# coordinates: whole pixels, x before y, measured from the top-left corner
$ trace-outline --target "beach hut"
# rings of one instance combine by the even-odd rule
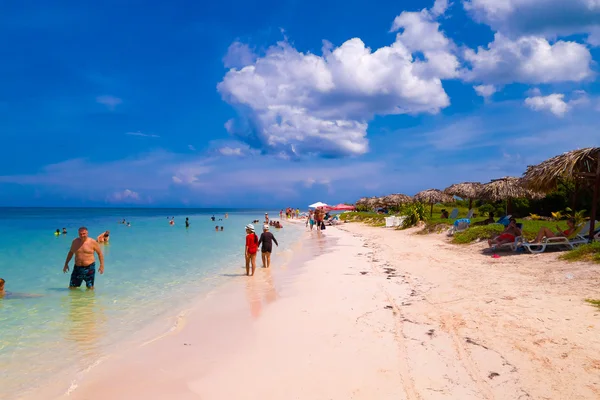
[[[462,183],[454,184],[444,189],[444,193],[449,194],[447,195],[457,196],[463,199],[469,199],[469,209],[473,208],[472,207],[472,203],[473,199],[479,198],[479,193],[484,185],[478,182],[477,182],[464,182]]]
[[[540,199],[544,197],[544,194],[538,191],[534,191],[525,187],[524,181],[517,177],[502,177],[504,178],[494,179],[490,182],[483,185],[479,193],[479,198],[491,201],[507,200],[506,211],[507,215],[510,210],[510,203],[512,199],[520,198],[535,199]]]
[[[433,206],[435,203],[448,202],[454,202],[454,198],[452,196],[445,193],[437,189],[428,189],[415,194],[414,199],[419,202],[426,203],[431,205],[430,210],[430,218],[432,215]]]
[[[593,194],[592,197],[592,207],[590,218],[590,236],[594,232],[597,212],[597,207],[600,193],[600,147],[590,147],[588,148],[574,150],[551,158],[539,164],[528,167],[522,178],[525,186],[533,190],[548,192],[554,190],[559,182],[563,180],[573,180],[579,185],[591,186]]]

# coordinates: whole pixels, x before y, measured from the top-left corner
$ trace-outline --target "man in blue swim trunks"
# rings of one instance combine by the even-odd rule
[[[74,254],[75,256],[75,265],[71,274],[69,288],[72,289],[80,287],[84,280],[88,289],[94,289],[95,269],[95,261],[94,252],[97,253],[100,264],[99,273],[103,275],[104,269],[104,258],[98,242],[93,239],[88,237],[88,231],[86,227],[81,227],[78,231],[79,237],[73,240],[72,244],[67,256],[63,270],[63,274],[69,271],[69,263]]]

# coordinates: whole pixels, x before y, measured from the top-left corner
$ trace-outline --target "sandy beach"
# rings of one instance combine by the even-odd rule
[[[505,253],[492,259],[482,243],[465,246],[452,245],[444,235],[416,235],[417,228],[399,231],[348,223],[338,227],[328,227],[323,236],[307,232],[293,261],[282,263],[275,256],[271,270],[259,269],[254,279],[232,273],[230,285],[189,307],[175,330],[141,346],[132,347],[112,356],[72,384],[69,396],[65,394],[65,381],[46,389],[42,398],[69,399],[363,399],[600,399],[600,311],[582,300],[600,297],[600,266],[584,263],[566,263],[557,259],[558,253],[536,255]]]

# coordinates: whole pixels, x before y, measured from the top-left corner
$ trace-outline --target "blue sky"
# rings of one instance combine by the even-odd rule
[[[520,175],[527,166],[565,151],[600,144],[600,88],[597,63],[600,58],[600,2],[585,0],[487,0],[363,2],[336,1],[323,2],[305,1],[207,4],[189,1],[119,1],[3,2],[0,6],[0,50],[3,55],[0,65],[0,205],[9,206],[303,206],[317,200],[335,203],[367,196],[414,192],[464,181],[483,181],[507,175]]]

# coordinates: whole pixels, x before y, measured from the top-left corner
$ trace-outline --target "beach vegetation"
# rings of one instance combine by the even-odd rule
[[[586,302],[600,309],[600,299],[585,299]]]
[[[479,240],[486,240],[491,238],[497,235],[504,230],[504,226],[497,224],[488,224],[490,225],[478,226],[470,227],[470,228],[462,232],[455,233],[453,239],[453,243],[461,244],[465,244],[473,242]]]
[[[531,220],[541,220],[542,218],[541,216],[533,213],[529,213],[531,214],[529,215]]]
[[[401,215],[405,217],[402,222],[401,228],[404,229],[417,225],[421,221],[425,221],[427,218],[427,208],[424,203],[418,202],[410,203],[403,207]]]
[[[559,257],[564,260],[573,262],[578,261],[591,261],[596,263],[600,263],[600,242],[592,242],[592,243],[581,245],[572,250],[566,252]]]
[[[368,225],[375,226],[385,226],[385,220],[386,214],[381,214],[373,212],[358,211],[356,212],[352,212],[344,213],[340,214],[340,219],[347,222],[359,222],[364,223]]]

